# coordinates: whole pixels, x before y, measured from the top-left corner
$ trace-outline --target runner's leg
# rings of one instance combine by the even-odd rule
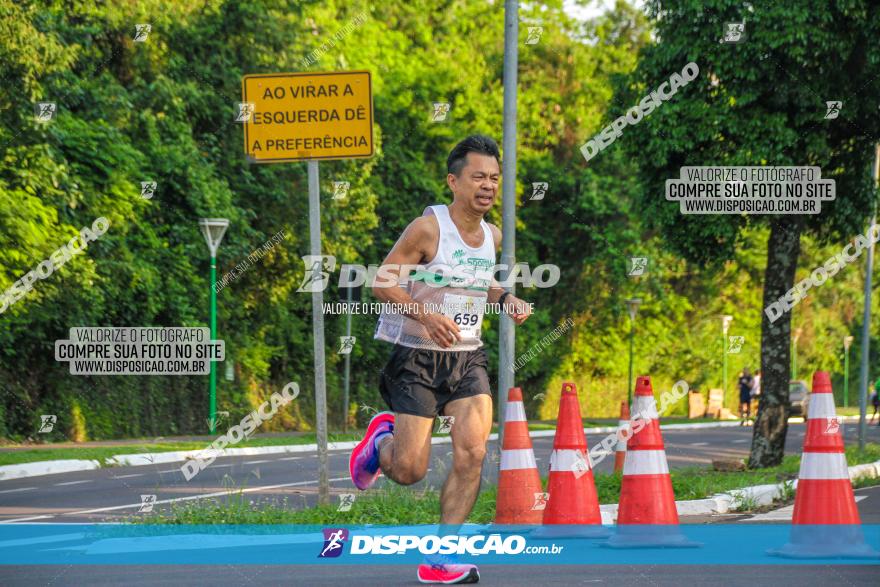
[[[424,478],[428,468],[431,449],[431,437],[434,419],[426,417],[395,413],[394,433],[379,440],[380,456],[380,466],[385,476],[402,485],[410,485]]]
[[[465,522],[472,509],[477,497],[480,485],[482,466],[486,451],[486,446],[492,423],[492,398],[486,394],[480,394],[452,401],[445,405],[443,413],[454,418],[451,430],[453,449],[453,464],[452,469],[442,489],[440,498],[441,512],[441,526],[456,526]]]

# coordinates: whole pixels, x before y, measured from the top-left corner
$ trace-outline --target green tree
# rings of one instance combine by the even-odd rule
[[[876,202],[869,177],[880,123],[875,104],[860,97],[880,92],[880,50],[873,41],[880,32],[880,16],[867,1],[753,5],[726,0],[662,2],[652,0],[646,5],[656,27],[657,42],[644,51],[637,70],[619,94],[618,115],[691,61],[697,63],[701,74],[637,126],[626,131],[625,146],[640,162],[640,176],[644,184],[642,199],[652,226],[658,227],[675,250],[702,267],[732,259],[747,226],[769,226],[762,309],[793,287],[802,234],[814,234],[820,241],[844,243],[861,231]],[[825,178],[836,179],[837,201],[823,204],[821,215],[738,216],[720,215],[681,216],[677,204],[664,201],[664,180],[676,178],[684,165],[732,165],[819,166]],[[761,328],[762,396],[750,455],[750,467],[772,466],[781,462],[787,426],[791,312],[772,322],[764,313]],[[721,44],[725,22],[746,22],[747,40],[738,44]],[[824,120],[827,100],[843,100],[843,110],[837,120]]]

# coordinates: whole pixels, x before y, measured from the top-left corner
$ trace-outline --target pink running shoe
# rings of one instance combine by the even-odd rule
[[[350,459],[350,475],[355,486],[361,490],[365,490],[372,486],[379,474],[379,452],[375,442],[379,437],[393,432],[394,424],[394,414],[390,412],[380,412],[373,417],[368,425],[364,439],[353,449]]]
[[[479,579],[479,572],[477,566],[472,564],[461,564],[451,557],[434,555],[426,558],[426,562],[420,565],[417,572],[418,580],[424,584],[460,584],[477,583]]]

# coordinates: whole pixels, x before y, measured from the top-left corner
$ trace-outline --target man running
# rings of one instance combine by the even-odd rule
[[[496,251],[501,247],[501,230],[483,220],[496,201],[500,176],[499,151],[494,139],[474,134],[457,144],[447,158],[447,183],[453,194],[452,205],[433,205],[408,225],[383,263],[372,290],[377,299],[394,305],[402,311],[381,313],[374,337],[394,344],[389,361],[380,377],[380,392],[392,411],[379,413],[370,422],[363,440],[353,451],[349,463],[352,480],[363,491],[373,484],[380,471],[400,485],[410,485],[424,478],[428,469],[434,420],[439,415],[452,416],[453,465],[440,493],[440,535],[454,534],[466,520],[477,498],[493,413],[486,354],[482,347],[481,328],[485,304],[498,302],[517,325],[525,321],[531,313],[527,304],[501,288],[493,279]],[[458,563],[450,557],[432,557],[417,569],[420,583],[474,583],[480,579],[476,565]]]

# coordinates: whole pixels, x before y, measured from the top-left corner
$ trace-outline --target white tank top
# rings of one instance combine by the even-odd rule
[[[478,349],[482,346],[481,329],[485,306],[496,260],[494,239],[487,223],[481,220],[484,237],[482,244],[475,248],[466,244],[452,220],[447,205],[434,205],[425,209],[423,216],[435,215],[439,225],[439,241],[436,255],[431,261],[409,276],[407,283],[402,285],[415,302],[430,304],[433,310],[449,316],[459,326],[461,339],[448,348],[443,348],[430,339],[426,327],[401,313],[382,313],[379,318],[374,338],[413,348],[443,351],[465,351]]]

